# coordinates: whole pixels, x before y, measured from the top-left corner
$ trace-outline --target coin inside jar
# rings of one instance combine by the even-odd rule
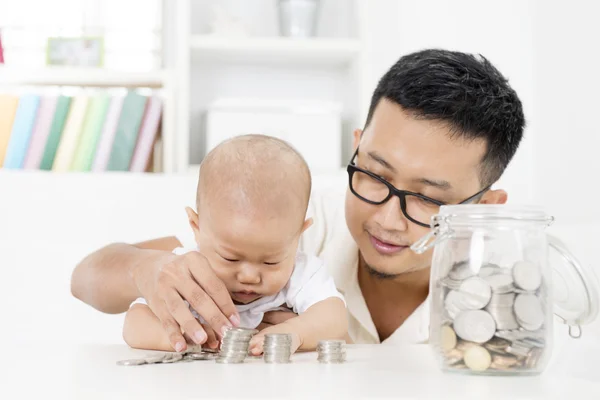
[[[495,274],[482,278],[489,284],[491,288],[493,293],[510,293],[514,288],[512,275],[502,274]]]
[[[514,306],[514,310],[517,320],[521,326],[523,328],[530,331],[535,331],[541,328],[544,322],[544,312],[540,301],[538,297],[532,294],[519,294],[515,299]]]
[[[501,370],[506,370],[516,366],[520,363],[517,357],[506,355],[500,355],[496,354],[492,356],[492,360],[490,368]]]
[[[441,329],[441,341],[442,351],[446,352],[456,347],[457,339],[455,332],[449,325],[444,325]]]
[[[465,351],[464,358],[464,362],[467,367],[472,370],[481,372],[486,370],[490,367],[492,360],[490,353],[484,348],[480,346],[473,346]]]
[[[453,280],[461,281],[475,275],[475,272],[471,268],[470,261],[462,261],[455,264],[451,270],[448,275]]]
[[[488,312],[481,310],[467,310],[458,314],[454,321],[453,327],[458,337],[465,340],[477,343],[482,343],[486,342],[492,338],[496,330],[496,325],[494,319]]]
[[[525,261],[520,261],[515,263],[512,269],[512,274],[515,285],[520,288],[527,291],[535,291],[540,287],[542,280],[541,272],[537,265],[533,263]]]
[[[458,291],[462,294],[462,303],[465,308],[474,310],[483,308],[489,303],[492,293],[490,285],[484,280],[478,277],[471,277],[462,282]]]

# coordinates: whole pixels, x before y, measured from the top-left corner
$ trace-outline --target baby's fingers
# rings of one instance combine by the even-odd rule
[[[249,352],[253,355],[257,356],[263,354],[264,336],[262,335],[255,335],[251,340],[249,346]]]

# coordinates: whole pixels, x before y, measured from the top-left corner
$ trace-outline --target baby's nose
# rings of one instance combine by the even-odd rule
[[[261,281],[261,277],[260,273],[257,268],[248,263],[243,263],[237,275],[237,279],[240,283],[249,284],[259,284]]]

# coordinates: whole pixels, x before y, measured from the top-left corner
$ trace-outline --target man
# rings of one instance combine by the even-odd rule
[[[343,191],[313,194],[308,216],[314,218],[314,225],[302,235],[301,250],[321,256],[333,274],[337,287],[345,296],[348,310],[350,339],[358,343],[405,342],[424,342],[428,336],[428,295],[431,251],[419,256],[408,247],[428,232],[430,219],[442,204],[479,203],[499,204],[507,202],[507,194],[501,190],[492,190],[491,185],[497,181],[514,155],[522,138],[525,121],[520,100],[503,76],[486,59],[462,53],[439,50],[426,50],[404,56],[382,77],[373,95],[364,129],[354,131],[355,152],[347,167],[349,180]],[[182,328],[197,344],[206,342],[206,329],[221,332],[224,327],[238,324],[239,320],[233,303],[222,282],[217,279],[205,258],[194,252],[179,257],[170,253],[173,248],[192,242],[192,237],[164,237],[136,245],[112,244],[89,255],[75,269],[72,279],[73,295],[103,312],[121,313],[138,297],[143,296],[160,319],[174,347],[183,341]],[[184,304],[184,298],[211,326],[201,327]],[[285,313],[271,316],[273,324],[286,317]]]

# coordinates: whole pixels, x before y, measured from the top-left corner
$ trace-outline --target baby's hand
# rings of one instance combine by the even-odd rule
[[[301,342],[300,336],[296,333],[285,331],[282,326],[283,324],[280,325],[272,326],[261,331],[252,338],[250,342],[249,348],[249,352],[253,355],[258,356],[262,354],[264,349],[264,339],[266,334],[277,333],[288,333],[292,336],[291,352],[293,355],[300,346]]]

